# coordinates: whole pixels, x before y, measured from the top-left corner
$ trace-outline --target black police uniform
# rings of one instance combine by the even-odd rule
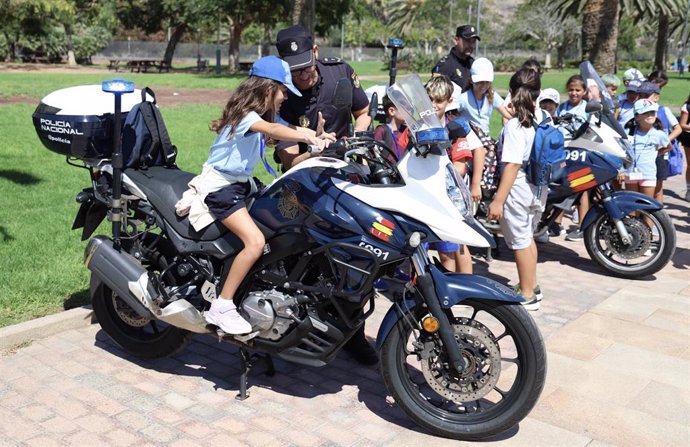
[[[352,121],[352,114],[350,110],[337,110],[333,103],[333,98],[337,82],[341,79],[348,79],[352,84],[353,90],[351,111],[358,111],[368,106],[368,100],[352,67],[339,58],[333,57],[317,59],[316,63],[320,79],[315,86],[307,90],[300,90],[302,97],[298,97],[288,90],[288,98],[281,104],[279,116],[289,124],[299,127],[307,127],[315,131],[318,123],[318,112],[321,112],[325,122],[324,131],[328,133],[333,132],[339,138],[347,135],[349,125]],[[295,145],[294,142],[281,142],[276,143],[276,152]],[[299,143],[300,153],[307,152],[307,144]],[[324,152],[325,157],[333,155],[327,147]]]
[[[454,46],[449,53],[441,59],[433,69],[431,74],[441,74],[449,77],[451,81],[461,87],[463,92],[469,89],[470,71],[474,58],[470,57],[466,59],[460,59],[456,53],[456,49]]]

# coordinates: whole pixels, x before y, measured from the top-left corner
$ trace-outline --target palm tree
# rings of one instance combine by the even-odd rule
[[[604,0],[553,0],[552,4],[562,17],[571,16],[583,16],[582,35],[582,58],[591,60],[596,69],[603,73],[615,71],[618,28],[621,14],[625,12],[631,15],[638,24],[641,20],[649,21],[659,17],[661,26],[662,16],[670,17],[687,14],[683,0],[620,0],[616,1]],[[663,66],[669,27],[659,26],[656,60],[658,64]],[[538,5],[544,0],[530,0],[533,4]]]

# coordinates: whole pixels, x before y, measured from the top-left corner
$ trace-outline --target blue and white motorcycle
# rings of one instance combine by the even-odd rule
[[[239,397],[245,398],[251,351],[309,366],[326,366],[385,298],[375,294],[372,282],[406,264],[411,275],[402,295],[392,299],[376,336],[383,379],[395,401],[415,422],[433,434],[463,440],[481,439],[505,432],[527,416],[542,392],[546,371],[546,354],[543,339],[535,323],[511,288],[479,276],[449,273],[429,259],[423,243],[442,240],[487,247],[494,240],[471,215],[471,199],[466,186],[458,180],[446,154],[447,134],[435,115],[418,76],[407,78],[389,88],[388,94],[405,115],[418,143],[397,165],[372,138],[363,135],[338,142],[339,159],[318,156],[300,164],[255,195],[249,211],[266,238],[264,254],[249,273],[234,300],[252,327],[250,335],[230,336],[207,324],[203,316],[242,244],[218,222],[196,233],[187,219],[176,216],[174,206],[194,175],[175,168],[120,169],[115,143],[112,158],[94,159],[80,158],[91,174],[92,185],[76,197],[82,206],[74,228],[82,228],[87,239],[105,216],[114,221],[114,234],[92,237],[85,252],[85,264],[91,271],[91,295],[94,311],[103,330],[129,354],[148,358],[172,355],[185,346],[193,333],[208,334],[239,346],[243,370]],[[46,97],[41,109],[55,114],[54,127],[68,123],[71,116],[60,116],[60,104],[51,104]],[[123,94],[121,103],[128,104],[130,94]],[[78,154],[66,153],[72,162]]]

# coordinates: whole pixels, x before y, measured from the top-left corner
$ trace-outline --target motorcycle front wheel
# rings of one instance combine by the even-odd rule
[[[526,417],[536,403],[543,389],[546,375],[546,352],[542,337],[534,321],[525,309],[519,305],[479,300],[468,300],[449,311],[449,319],[462,354],[468,366],[460,374],[449,366],[447,355],[438,333],[428,333],[422,329],[421,322],[429,312],[418,307],[414,315],[400,319],[383,344],[381,354],[381,365],[384,381],[395,402],[415,422],[433,434],[464,441],[484,439],[504,432]]]
[[[672,258],[675,250],[676,240],[675,230],[669,216],[664,209],[651,211],[639,210],[624,217],[623,223],[632,240],[627,244],[623,243],[615,224],[607,214],[603,214],[591,225],[585,231],[584,238],[585,246],[590,257],[605,269],[617,276],[632,279],[638,279],[655,273],[661,270]]]
[[[139,358],[159,358],[172,355],[184,348],[191,339],[192,334],[187,331],[167,324],[159,320],[141,317],[116,294],[104,284],[100,284],[96,288],[92,297],[92,305],[94,313],[100,325],[110,338],[127,352]]]

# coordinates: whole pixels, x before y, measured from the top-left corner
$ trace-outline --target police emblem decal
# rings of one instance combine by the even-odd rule
[[[360,82],[355,72],[353,72],[352,75],[353,86],[356,88],[360,88]]]
[[[300,185],[294,182],[289,181],[286,184],[279,198],[277,206],[280,215],[285,218],[291,220],[297,217],[299,210],[299,201],[295,193],[301,189]]]
[[[292,41],[290,45],[290,49],[294,52],[296,52],[298,49],[298,44],[294,41]]]
[[[309,127],[310,123],[310,122],[309,118],[305,115],[303,115],[298,118],[298,119],[300,127]]]

